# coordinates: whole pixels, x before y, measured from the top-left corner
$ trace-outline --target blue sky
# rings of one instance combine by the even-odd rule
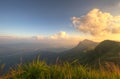
[[[63,37],[62,34],[65,36],[64,33],[65,31],[65,34],[82,36],[87,37],[87,35],[85,36],[83,32],[80,30],[74,28],[72,22],[72,17],[79,17],[84,16],[92,10],[96,8],[103,12],[107,12],[114,16],[118,16],[120,13],[120,1],[118,0],[0,0],[0,36],[6,36],[10,35],[17,36],[31,36],[31,37],[39,35],[40,38],[44,37],[47,38],[46,36],[48,36],[52,35],[57,37],[57,35],[62,35],[59,37]]]
[[[71,30],[74,28],[70,27],[69,27],[71,23],[70,18],[75,14],[72,12],[72,8],[74,8],[70,5],[73,5],[68,1],[70,0],[65,1],[53,0],[2,0],[0,3],[0,20],[0,24],[1,32],[6,34],[7,33],[17,34],[21,33],[26,34],[50,34],[58,31],[65,30],[71,32]],[[73,2],[72,0],[71,2]]]
[[[114,8],[114,5],[113,7],[111,6],[115,4],[120,1],[118,0],[81,0],[0,0],[0,34],[12,34],[29,35],[42,34],[46,35],[53,34],[59,31],[65,31],[69,33],[79,33],[72,27],[71,26],[71,18],[74,16],[79,16],[77,17],[84,15],[89,11],[94,8],[99,8],[105,10],[112,11],[108,9],[110,8]]]

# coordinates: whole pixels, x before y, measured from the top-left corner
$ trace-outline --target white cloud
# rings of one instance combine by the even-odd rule
[[[66,32],[62,31],[59,32],[49,36],[42,35],[38,35],[31,37],[37,40],[64,40],[69,38],[69,36]]]
[[[60,32],[47,36],[43,35],[39,35],[33,36],[33,39],[35,39],[35,41],[49,44],[52,46],[63,47],[61,46],[65,47],[63,46],[67,47],[66,46],[70,47],[71,46],[76,46],[74,45],[78,44],[78,43],[81,39],[82,41],[84,37],[81,37],[77,35],[76,36],[67,34],[65,31],[60,31]]]
[[[50,36],[50,37],[48,38],[57,40],[60,39],[67,39],[68,38],[68,34],[66,32],[62,31],[60,32]]]
[[[42,35],[38,35],[31,37],[34,38],[38,40],[44,40],[46,38]]]
[[[120,3],[119,1],[118,6],[120,9]]]
[[[106,36],[118,34],[120,34],[120,16],[113,16],[109,13],[107,12],[103,12],[98,9],[93,9],[84,16],[80,17],[74,17],[72,18],[72,22],[76,29],[77,29],[81,32],[85,34],[87,34],[95,37]]]

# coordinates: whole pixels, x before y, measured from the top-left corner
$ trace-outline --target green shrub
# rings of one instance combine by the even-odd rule
[[[48,65],[43,61],[39,61],[39,58],[38,60],[34,60],[32,63],[22,64],[24,65],[19,64],[18,63],[17,68],[12,68],[10,72],[3,77],[3,79],[120,79],[120,71],[119,67],[115,66],[115,65],[111,67],[113,68],[110,68],[114,70],[112,70],[113,71],[102,68],[98,70],[94,69],[93,69],[79,65],[72,65],[68,63],[60,64],[52,65]]]

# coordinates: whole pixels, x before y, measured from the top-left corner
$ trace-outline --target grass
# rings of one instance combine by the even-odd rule
[[[5,75],[1,78],[4,79],[120,79],[120,68],[118,66],[107,64],[108,68],[109,69],[105,69],[101,67],[102,68],[98,70],[89,68],[81,65],[72,65],[66,62],[62,64],[48,65],[43,61],[39,61],[39,59],[38,59],[36,60],[35,60],[31,63],[24,64],[22,65],[23,64],[18,64],[15,68],[11,68],[11,71],[10,71]]]

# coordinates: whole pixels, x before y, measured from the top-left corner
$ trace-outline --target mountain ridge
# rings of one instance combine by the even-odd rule
[[[60,52],[60,56],[59,54],[61,60],[66,60],[64,61],[68,60],[72,62],[73,61],[76,59],[80,59],[84,54],[85,53],[88,51],[92,50],[99,44],[96,42],[94,42],[90,40],[85,39],[85,40],[82,41],[78,43],[78,45],[71,49],[63,52],[61,54]]]
[[[82,44],[84,48],[84,44],[85,44],[87,48],[88,47],[90,46],[91,48],[90,44],[88,44],[88,42],[92,43],[92,42],[88,40],[84,40],[77,45],[77,46],[67,52],[67,53],[61,56],[64,56],[60,58],[62,59],[63,57],[63,60],[71,62],[77,59],[79,63],[86,65],[87,64],[91,65],[95,65],[97,66],[101,63],[103,65],[106,63],[112,63],[120,65],[119,60],[120,62],[120,42],[111,40],[105,40],[99,43],[99,44],[97,43],[96,45],[92,45],[95,47],[93,49],[87,50],[86,51],[86,47],[83,51],[83,48],[81,51]],[[87,45],[86,43],[87,41]]]

